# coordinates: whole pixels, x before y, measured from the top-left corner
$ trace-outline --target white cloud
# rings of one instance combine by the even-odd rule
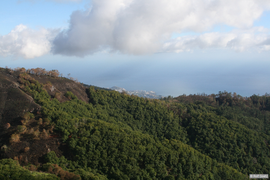
[[[21,56],[25,58],[34,58],[49,53],[83,57],[96,52],[105,50],[111,52],[118,51],[122,53],[133,54],[143,54],[159,52],[176,52],[189,51],[198,48],[229,48],[238,51],[243,51],[249,48],[255,48],[260,51],[270,51],[270,41],[268,29],[261,27],[256,28],[252,27],[255,20],[259,18],[264,11],[270,9],[270,0],[169,0],[92,0],[92,6],[88,9],[84,11],[76,11],[71,14],[69,28],[60,32],[56,30],[50,30],[42,28],[38,30],[32,30],[22,24],[18,26],[8,34],[0,37],[0,55],[5,56],[10,55]],[[203,32],[208,31],[214,26],[222,24],[229,25],[238,29],[228,33],[220,33],[216,32],[208,33]],[[183,32],[195,32],[202,35],[196,36],[186,36],[177,38],[172,40],[170,36],[174,33],[181,33]],[[59,2],[76,1],[80,0],[50,0]]]
[[[235,30],[231,32],[227,33],[219,33],[215,32],[211,33],[206,33],[196,36],[191,36],[179,37],[175,39],[167,41],[163,46],[161,51],[170,52],[177,52],[190,51],[198,48],[202,49],[211,48],[229,48],[241,52],[251,48],[257,49],[259,52],[269,50],[270,42],[270,36],[267,29],[262,27],[256,27],[258,28],[253,28],[246,30]]]
[[[241,29],[251,28],[254,21],[259,18],[264,11],[270,8],[270,0],[173,0],[100,0],[93,0],[91,8],[86,11],[76,11],[71,16],[69,29],[61,32],[54,41],[53,53],[66,55],[83,56],[93,53],[102,49],[107,48],[113,51],[119,51],[123,53],[138,54],[153,53],[159,51],[164,46],[164,42],[168,41],[172,33],[180,33],[184,31],[203,32],[218,24],[224,24]],[[241,47],[242,43],[251,43],[253,37],[248,35],[235,37],[235,34],[222,35],[218,34],[205,34],[199,38],[201,42],[201,46],[205,47],[226,46],[240,51],[247,46]],[[190,43],[197,43],[199,42],[188,38],[183,41]],[[228,43],[231,38],[232,42]]]
[[[51,48],[51,41],[56,35],[58,33],[57,30],[49,30],[42,28],[36,31],[34,30],[29,29],[27,26],[23,25],[17,25],[9,34],[2,36],[0,36],[0,55],[5,56],[11,55],[20,56],[27,59],[33,58],[41,56],[50,52]]]

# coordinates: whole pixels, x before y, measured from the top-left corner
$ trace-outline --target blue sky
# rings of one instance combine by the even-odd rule
[[[270,91],[270,73],[269,69],[270,65],[270,0],[240,0],[236,2],[232,0],[142,0],[38,0],[10,0],[0,2],[0,66],[32,68],[40,67],[48,69],[57,69],[65,75],[69,74],[83,83],[109,88],[115,85],[130,90],[152,90],[163,96],[204,93],[210,94],[222,91],[235,92],[243,96],[250,96],[254,94],[262,95]]]

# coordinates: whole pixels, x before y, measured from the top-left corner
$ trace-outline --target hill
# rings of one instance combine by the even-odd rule
[[[2,104],[1,113],[6,114],[1,120],[1,152],[2,166],[13,166],[14,162],[6,158],[12,158],[20,164],[27,171],[40,171],[53,174],[63,179],[216,179],[248,179],[248,174],[266,174],[270,171],[269,120],[268,97],[258,97],[256,102],[254,96],[241,105],[241,96],[238,100],[225,96],[226,92],[219,95],[181,96],[176,98],[150,99],[103,89],[92,86],[88,87],[70,79],[60,77],[57,70],[47,71],[40,68],[29,70],[21,68],[14,70],[0,68],[0,84],[9,84],[8,88],[1,90],[1,96],[6,102]],[[9,106],[9,99],[13,99],[13,104]],[[24,103],[20,108],[16,108],[20,102]],[[8,97],[6,92],[11,92]],[[248,108],[250,112],[245,112]]]
[[[158,95],[153,91],[138,90],[128,91],[126,89],[115,86],[111,87],[110,89],[117,91],[121,93],[124,92],[130,95],[135,95],[141,97],[149,98],[154,99],[159,99],[163,97],[160,95]]]

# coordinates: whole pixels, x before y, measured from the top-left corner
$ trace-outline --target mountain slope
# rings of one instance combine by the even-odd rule
[[[10,141],[1,141],[1,158],[12,158],[17,160],[21,165],[25,166],[30,163],[35,165],[38,170],[53,173],[58,170],[74,179],[78,178],[75,174],[79,174],[81,179],[93,179],[97,178],[104,179],[247,179],[247,175],[251,173],[269,173],[269,138],[267,134],[257,132],[243,125],[219,115],[216,108],[205,103],[178,103],[177,99],[169,100],[152,100],[113,91],[104,90],[92,87],[87,88],[76,82],[57,76],[52,76],[47,73],[40,74],[36,70],[22,72],[20,69],[13,72],[14,82],[20,85],[13,88],[19,90],[25,96],[31,96],[39,107],[30,112],[17,113],[18,119],[7,120],[18,124],[13,124],[9,127],[3,126],[3,136]],[[10,70],[2,69],[2,79],[7,78]],[[58,173],[58,177],[64,177]]]
[[[10,124],[17,123],[12,120],[15,120],[23,114],[23,112],[31,111],[32,112],[36,109],[40,109],[40,106],[34,102],[33,98],[25,93],[19,88],[19,84],[17,81],[16,75],[14,75],[7,70],[1,69],[0,70],[0,124],[2,128],[5,123],[12,123]]]

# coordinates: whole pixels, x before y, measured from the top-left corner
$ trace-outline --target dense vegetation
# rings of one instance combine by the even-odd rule
[[[159,100],[152,100],[113,91],[98,89],[92,86],[87,89],[89,103],[80,100],[70,91],[64,92],[64,96],[70,100],[62,102],[59,94],[49,95],[45,88],[51,83],[44,84],[40,83],[23,70],[19,77],[20,88],[33,97],[36,103],[42,106],[41,110],[33,114],[25,113],[24,121],[18,126],[17,130],[10,138],[10,143],[19,142],[20,138],[32,133],[29,138],[37,138],[61,137],[61,143],[66,145],[64,156],[58,157],[53,150],[44,156],[44,164],[36,169],[54,174],[63,179],[133,179],[238,179],[247,179],[247,174],[267,174],[270,170],[269,122],[270,96],[253,96],[248,99],[222,91],[217,95],[200,95],[180,96],[176,98],[169,97]],[[36,119],[37,123],[43,126],[28,132],[30,119]],[[1,150],[8,151],[8,145],[4,145]]]
[[[48,173],[32,172],[20,166],[17,161],[10,159],[3,159],[1,160],[0,161],[0,179],[4,180],[6,179],[19,180],[23,179],[34,180],[52,180],[59,179],[58,177],[52,174]]]

